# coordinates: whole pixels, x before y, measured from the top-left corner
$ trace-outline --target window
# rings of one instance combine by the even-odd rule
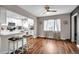
[[[53,19],[49,20],[44,20],[44,31],[61,31],[61,23],[60,19]]]
[[[29,18],[24,20],[17,18],[7,17],[6,23],[8,26],[8,23],[15,23],[15,26],[23,26],[24,28],[28,28],[32,26],[34,26],[34,20]]]
[[[23,22],[23,27],[28,28],[32,26],[34,26],[34,20],[29,18]]]
[[[30,35],[34,35],[34,20],[29,18],[28,19],[23,21],[23,27],[27,29],[28,31],[29,36]]]

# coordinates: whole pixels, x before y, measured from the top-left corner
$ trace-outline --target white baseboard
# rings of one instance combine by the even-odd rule
[[[77,44],[78,49],[79,47],[79,45]]]

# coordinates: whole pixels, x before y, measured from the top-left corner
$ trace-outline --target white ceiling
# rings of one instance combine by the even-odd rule
[[[45,5],[19,5],[19,7],[27,11],[33,15],[37,17],[47,16],[56,15],[68,13],[72,12],[77,6],[78,5],[49,5],[51,9],[57,10],[57,12],[54,12],[46,13],[45,8],[44,10]]]
[[[27,18],[23,16],[14,12],[7,10],[6,13],[7,18],[8,17],[21,19],[23,19]]]

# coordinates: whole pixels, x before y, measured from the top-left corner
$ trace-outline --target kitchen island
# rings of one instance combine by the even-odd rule
[[[9,40],[8,39],[12,37],[15,37],[20,36],[20,37],[24,35],[26,35],[26,31],[19,30],[16,30],[12,31],[0,31],[0,54],[3,54],[8,53],[8,42]],[[22,43],[20,39],[18,43],[18,48],[21,47],[22,47]],[[14,49],[13,48],[13,45],[12,47],[13,43],[10,43],[10,50]],[[24,41],[24,45],[25,45],[27,40],[25,38]],[[16,48],[17,44],[16,42],[15,45],[15,49],[17,49],[17,46]]]

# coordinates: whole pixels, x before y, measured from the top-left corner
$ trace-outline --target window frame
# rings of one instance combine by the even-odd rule
[[[48,19],[48,20],[44,20],[44,22],[43,22],[43,29],[45,31],[61,32],[61,19]],[[47,30],[45,28],[44,26],[45,26],[45,23],[44,23],[45,21],[50,21],[50,20],[53,20],[54,21],[54,24],[53,25],[54,27],[53,27],[53,30],[50,29],[50,30],[47,29]],[[58,31],[55,29],[56,27],[55,27],[57,24],[55,24],[57,20],[60,20],[60,26],[58,26],[60,29]],[[55,20],[56,20],[56,21]],[[54,26],[55,25],[55,26]]]

